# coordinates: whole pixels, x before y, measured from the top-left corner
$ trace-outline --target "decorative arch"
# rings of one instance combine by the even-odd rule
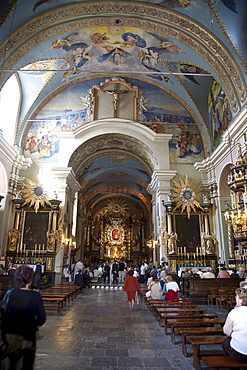
[[[219,179],[219,193],[220,197],[230,197],[230,190],[227,184],[227,176],[229,175],[230,169],[232,165],[232,164],[228,163],[222,170]]]

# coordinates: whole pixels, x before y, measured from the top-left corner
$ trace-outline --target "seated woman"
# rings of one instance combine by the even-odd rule
[[[177,283],[173,281],[172,277],[169,274],[166,278],[166,283],[164,284],[163,293],[165,293],[165,299],[168,300],[176,300],[179,298],[178,295],[179,287]]]
[[[238,288],[236,291],[236,307],[230,311],[227,317],[223,330],[224,334],[228,335],[230,337],[225,339],[223,343],[223,347],[225,354],[237,360],[247,363],[247,289]]]
[[[151,299],[159,299],[163,298],[162,288],[161,290],[161,288],[159,279],[156,279],[151,287]]]
[[[149,279],[148,277],[147,286],[149,290],[151,290],[151,286],[152,286],[154,282],[157,277],[153,272],[150,277]]]

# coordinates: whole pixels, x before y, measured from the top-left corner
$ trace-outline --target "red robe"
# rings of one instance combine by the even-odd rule
[[[127,292],[128,297],[128,301],[131,302],[132,302],[133,299],[135,301],[136,296],[136,292],[139,291],[140,291],[140,286],[136,278],[132,276],[127,276],[129,277],[126,277],[123,290]]]

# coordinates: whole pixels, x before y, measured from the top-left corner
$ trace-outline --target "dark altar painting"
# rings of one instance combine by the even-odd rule
[[[177,245],[179,247],[186,247],[186,252],[190,252],[194,253],[196,252],[196,248],[201,246],[200,234],[200,230],[199,215],[191,215],[189,220],[186,215],[175,215],[175,217],[176,231],[178,236]]]
[[[49,213],[50,212],[42,212],[38,213],[32,212],[26,212],[24,229],[23,236],[23,244],[26,244],[26,249],[31,250],[29,249],[34,249],[35,244],[40,245],[46,245],[47,244],[47,240],[46,235],[48,229]]]

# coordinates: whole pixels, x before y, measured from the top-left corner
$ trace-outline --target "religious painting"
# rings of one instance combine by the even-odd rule
[[[113,222],[113,224],[112,225],[108,227],[107,234],[108,243],[111,245],[122,245],[124,241],[124,228],[118,223]]]
[[[210,89],[208,99],[208,107],[210,123],[211,130],[213,138],[213,144],[215,149],[221,142],[222,138],[222,134],[227,130],[232,119],[232,113],[230,109],[230,105],[227,97],[225,93],[222,88],[216,80],[213,80]]]
[[[47,239],[46,235],[48,230],[49,214],[49,212],[41,212],[37,213],[33,212],[26,212],[25,215],[25,221],[23,233],[23,245],[25,245],[25,249],[28,250],[33,250],[35,249],[35,245],[47,245]]]
[[[112,238],[114,241],[118,241],[120,239],[121,235],[120,229],[118,228],[114,228],[112,231]]]
[[[175,218],[176,232],[178,236],[177,245],[178,248],[183,248],[182,250],[184,253],[184,248],[186,248],[186,252],[189,253],[196,253],[196,252],[201,245],[200,230],[200,226],[199,215],[191,215],[189,220],[186,215],[181,215],[183,214],[179,215],[175,215]]]

